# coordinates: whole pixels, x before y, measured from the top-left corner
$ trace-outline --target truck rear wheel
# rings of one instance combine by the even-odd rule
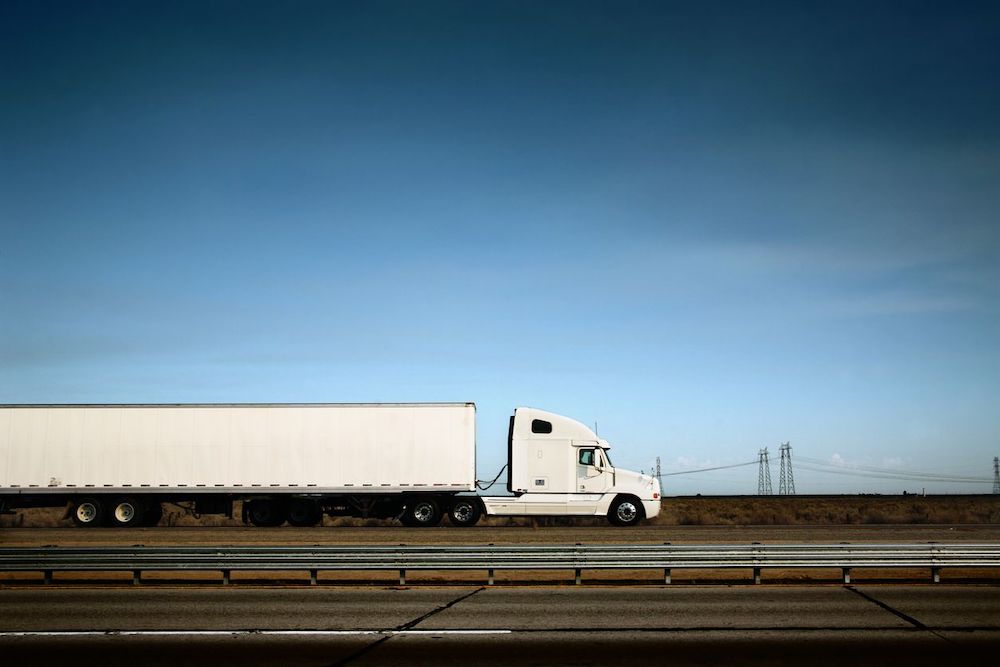
[[[481,515],[481,511],[479,502],[473,499],[459,498],[453,502],[449,511],[449,518],[452,524],[459,527],[466,527],[475,525],[478,521]]]
[[[438,525],[443,517],[438,503],[433,497],[417,497],[407,502],[406,507],[401,519],[404,525],[415,527],[432,527]]]
[[[110,519],[112,525],[116,527],[133,527],[142,525],[144,514],[144,506],[134,498],[128,497],[115,499],[111,506]]]
[[[75,525],[79,527],[92,527],[102,525],[105,512],[102,503],[96,498],[88,498],[78,499],[74,504],[71,513],[71,517]]]
[[[641,521],[644,516],[643,503],[633,496],[618,496],[612,503],[609,509],[608,518],[611,523],[617,526],[626,527],[637,525]]]

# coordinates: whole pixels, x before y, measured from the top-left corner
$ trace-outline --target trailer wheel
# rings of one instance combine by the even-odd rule
[[[99,526],[103,523],[104,515],[104,508],[101,502],[97,499],[88,497],[77,500],[74,504],[71,513],[71,517],[75,525],[79,527],[90,527]]]
[[[287,515],[289,524],[298,527],[310,527],[319,524],[322,519],[322,512],[317,502],[312,500],[304,499],[293,499],[289,504]]]
[[[438,525],[443,517],[438,503],[433,497],[417,497],[407,502],[405,511],[402,516],[402,521],[405,525],[413,527],[432,527]]]
[[[608,518],[611,523],[617,526],[624,527],[628,527],[636,525],[641,521],[644,516],[643,503],[633,496],[619,496],[613,501],[608,514]]]
[[[163,510],[162,505],[158,502],[154,502],[147,507],[143,517],[142,526],[153,527],[158,525],[163,516]]]
[[[453,502],[449,511],[449,519],[454,526],[463,527],[473,526],[477,523],[481,515],[481,510],[478,501],[472,499],[460,498]]]
[[[128,497],[115,499],[111,506],[110,517],[111,524],[116,527],[132,527],[142,525],[145,513],[143,505],[134,498]]]
[[[273,527],[280,526],[285,520],[285,511],[281,504],[275,499],[271,498],[265,498],[250,501],[248,511],[248,516],[250,523],[257,527]]]

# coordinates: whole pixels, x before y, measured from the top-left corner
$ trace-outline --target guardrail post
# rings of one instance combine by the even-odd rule
[[[229,585],[230,583],[230,570],[226,569],[225,568],[222,572],[223,582],[222,580],[223,585]]]
[[[842,578],[844,584],[850,584],[851,580],[850,575],[851,568],[845,566],[842,570]]]
[[[754,584],[761,584],[761,568],[756,566],[753,569],[753,576]]]
[[[671,569],[669,568],[664,568],[664,584],[670,584],[672,583],[671,574]]]
[[[577,567],[575,570],[575,585],[580,585],[582,582],[582,573],[581,568]],[[576,558],[578,562],[580,558],[579,549],[576,549]],[[579,542],[574,545],[577,547],[583,546]]]
[[[752,569],[754,584],[761,584],[761,567],[757,564],[755,564]],[[760,559],[760,542],[751,542],[754,554],[754,562],[759,563]]]
[[[399,586],[406,586],[406,570],[400,567],[399,572]]]
[[[316,569],[310,569],[310,585],[317,585],[318,573]]]
[[[931,570],[932,578],[933,583],[940,583],[940,567],[932,566]]]
[[[133,585],[139,585],[141,582],[141,570],[133,570],[133,576],[132,581]]]
[[[53,576],[53,570],[43,570],[43,580],[44,584],[51,584]]]
[[[488,572],[488,585],[494,585],[494,569],[489,567]],[[488,543],[488,547],[494,547],[496,543]]]

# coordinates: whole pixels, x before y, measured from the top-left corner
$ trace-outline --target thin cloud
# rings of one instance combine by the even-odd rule
[[[895,293],[884,293],[882,294],[868,294],[847,298],[831,300],[818,304],[817,310],[825,315],[854,317],[873,316],[938,314],[976,310],[980,304],[973,298],[962,296],[930,296],[917,294]]]

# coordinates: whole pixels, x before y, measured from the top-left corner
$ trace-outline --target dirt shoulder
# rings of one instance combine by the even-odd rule
[[[752,543],[858,542],[881,543],[912,542],[988,542],[1000,540],[1000,524],[968,524],[960,525],[730,526],[680,526],[646,525],[631,529],[614,528],[610,526],[494,527],[412,529],[395,526],[291,528],[205,527],[164,527],[131,529],[21,528],[0,528],[0,546],[42,546],[221,545],[443,544],[621,544]]]

